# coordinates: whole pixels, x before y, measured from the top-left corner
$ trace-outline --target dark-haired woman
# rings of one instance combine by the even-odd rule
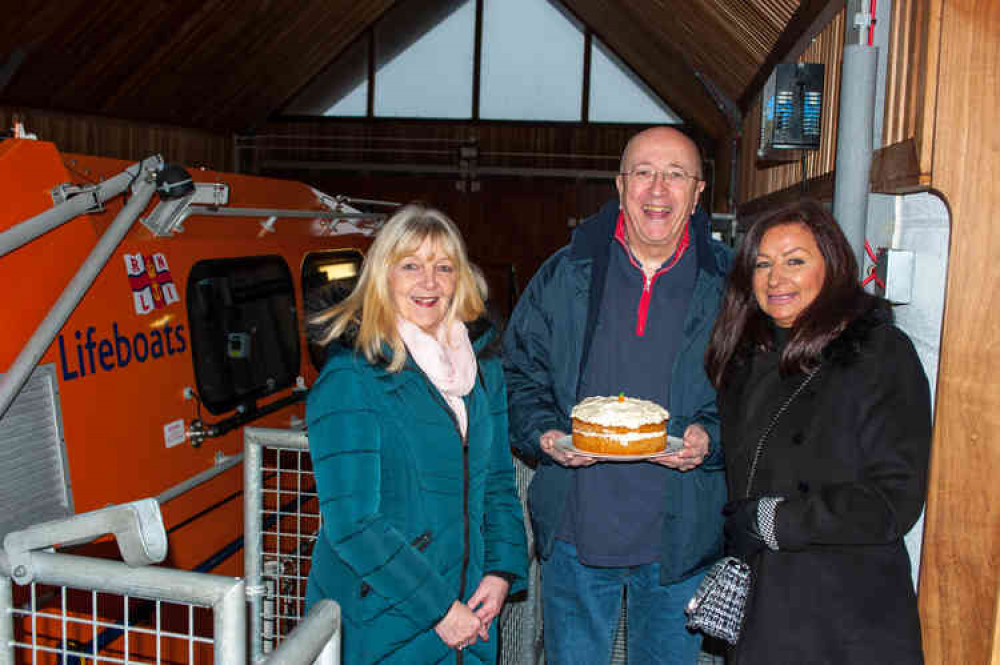
[[[907,665],[923,663],[919,622],[908,554],[902,538],[920,516],[925,494],[931,423],[928,382],[909,338],[893,325],[888,303],[862,291],[852,250],[833,217],[815,202],[803,201],[772,212],[754,224],[742,242],[707,353],[707,372],[717,387],[730,502],[725,509],[727,550],[752,564],[754,586],[740,640],[730,654],[729,664]]]

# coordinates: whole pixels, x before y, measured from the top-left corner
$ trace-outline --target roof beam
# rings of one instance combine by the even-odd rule
[[[765,84],[776,65],[797,58],[805,49],[812,38],[822,30],[845,5],[845,0],[802,0],[800,5],[763,63],[743,93],[738,102],[742,113],[746,114]]]
[[[641,21],[630,15],[627,3],[607,0],[561,0],[562,4],[596,35],[659,96],[690,125],[716,139],[726,136],[728,128],[725,118],[681,53],[677,51]]]

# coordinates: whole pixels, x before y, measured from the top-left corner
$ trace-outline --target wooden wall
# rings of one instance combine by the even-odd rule
[[[193,168],[202,167],[214,170],[231,171],[233,161],[232,140],[230,136],[195,129],[126,121],[99,116],[74,115],[4,106],[0,106],[0,128],[11,129],[15,116],[23,122],[26,130],[37,135],[39,139],[55,143],[61,151],[80,153],[138,161],[158,153],[168,162],[181,164]]]
[[[470,258],[483,269],[490,287],[492,303],[503,317],[509,315],[512,301],[547,257],[570,240],[570,218],[580,220],[592,214],[616,194],[611,181],[546,178],[489,177],[478,180],[479,191],[461,190],[457,187],[461,180],[453,176],[370,173],[332,173],[283,171],[281,175],[304,181],[326,193],[399,202],[422,201],[439,208],[455,220],[467,242]]]
[[[740,157],[737,196],[738,203],[745,203],[787,188],[798,188],[803,180],[812,181],[833,173],[836,154],[836,138],[839,104],[840,76],[844,38],[845,11],[841,11],[816,37],[806,51],[798,58],[797,62],[821,63],[825,64],[824,97],[820,150],[806,152],[806,166],[804,175],[799,160],[783,163],[757,161],[756,154],[759,147],[761,126],[761,97],[757,97],[744,118],[740,138]]]
[[[269,124],[258,136],[237,139],[249,149],[241,151],[240,163],[252,172],[301,180],[329,194],[402,202],[418,199],[439,207],[454,218],[465,234],[472,258],[485,269],[496,302],[506,314],[510,300],[509,272],[512,266],[521,289],[545,259],[568,242],[571,232],[570,219],[580,220],[596,212],[604,202],[617,195],[612,176],[618,171],[621,152],[630,136],[644,127],[632,125],[586,125],[472,122],[366,121],[304,121]],[[456,167],[459,147],[474,144],[479,152],[473,179],[460,175]],[[705,195],[705,203],[711,210],[711,194]],[[729,169],[721,167],[719,176],[728,176]]]
[[[1000,414],[1000,268],[1000,234],[993,211],[1000,209],[1000,128],[996,120],[1000,99],[1000,3],[971,0],[896,0],[893,7],[888,63],[883,145],[873,158],[871,191],[894,194],[923,190],[935,191],[947,203],[951,216],[951,240],[927,508],[918,593],[926,661],[930,665],[1000,665]],[[762,168],[751,162],[758,130],[757,113],[751,112],[745,121],[740,164],[740,210],[763,206],[785,197],[797,196],[798,165]],[[806,168],[810,184],[832,194],[833,153],[821,153]],[[843,39],[830,33],[829,51],[821,57],[841,59],[833,45]]]
[[[1000,127],[995,120],[1000,99],[1000,3],[971,0],[926,0],[912,3],[911,10],[931,23],[931,36],[939,30],[939,40],[930,39],[910,53],[914,62],[938,60],[938,68],[928,73],[926,90],[936,97],[925,111],[929,126],[920,145],[919,164],[930,165],[930,186],[944,197],[952,216],[951,245],[936,407],[936,420],[919,594],[927,663],[1000,664],[993,638],[996,632],[1000,552],[1000,357],[1000,271],[996,268],[1000,249],[1000,233],[994,213],[1000,208]]]

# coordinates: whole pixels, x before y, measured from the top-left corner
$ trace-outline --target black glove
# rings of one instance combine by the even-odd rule
[[[745,499],[728,502],[723,508],[722,513],[726,519],[724,527],[724,531],[727,554],[746,560],[761,550],[766,548],[758,523],[758,500]]]

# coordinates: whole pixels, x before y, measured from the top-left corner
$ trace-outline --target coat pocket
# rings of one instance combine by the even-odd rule
[[[419,535],[411,541],[411,546],[421,552],[425,551],[431,543],[433,539],[432,531],[426,531]],[[366,582],[362,582],[360,589],[360,597],[365,598],[371,593],[372,589],[370,585]]]

